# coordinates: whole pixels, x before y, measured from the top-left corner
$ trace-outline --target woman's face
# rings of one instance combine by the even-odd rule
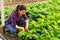
[[[24,15],[26,12],[26,10],[20,10],[22,11],[18,10],[18,14],[20,15]]]

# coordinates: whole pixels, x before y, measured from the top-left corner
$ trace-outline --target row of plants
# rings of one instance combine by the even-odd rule
[[[20,40],[60,40],[60,4],[59,0],[49,0],[48,2],[44,1],[46,2],[38,2],[33,4],[33,3],[29,5],[27,5],[27,9],[29,9],[26,11],[30,12],[26,14],[28,15],[30,21],[29,26],[29,32],[20,31],[18,34],[18,35],[20,38]]]

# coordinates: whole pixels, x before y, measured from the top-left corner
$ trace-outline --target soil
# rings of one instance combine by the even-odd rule
[[[5,34],[3,34],[6,39],[9,40],[18,40],[18,36],[17,35],[14,37],[10,37],[10,33],[9,32],[5,32]],[[1,28],[0,31],[1,35],[3,33]],[[1,37],[0,40],[2,40]]]

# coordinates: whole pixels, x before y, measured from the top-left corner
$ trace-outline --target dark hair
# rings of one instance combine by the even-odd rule
[[[18,5],[16,8],[16,10],[17,12],[19,8],[20,12],[22,10],[26,10],[26,6],[22,5]]]

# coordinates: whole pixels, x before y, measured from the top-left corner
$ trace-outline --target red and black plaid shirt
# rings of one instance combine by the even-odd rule
[[[16,22],[19,21],[20,17],[16,11],[13,11],[10,16],[6,22],[6,25],[11,24],[12,24],[13,27],[16,28]],[[23,18],[25,18],[25,20],[28,20],[28,18],[26,14],[25,15],[24,13]]]

